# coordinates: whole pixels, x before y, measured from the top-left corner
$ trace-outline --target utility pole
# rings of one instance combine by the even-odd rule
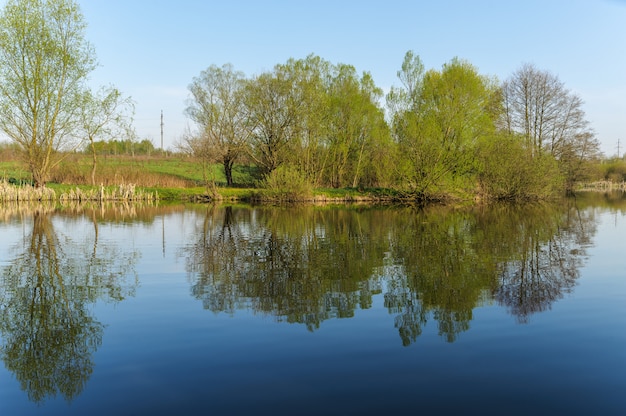
[[[617,148],[617,159],[621,158],[620,157],[620,140],[618,137]]]
[[[162,152],[164,150],[163,143],[163,129],[164,125],[163,118],[163,110],[161,110],[161,121],[160,125],[161,141],[161,148]]]

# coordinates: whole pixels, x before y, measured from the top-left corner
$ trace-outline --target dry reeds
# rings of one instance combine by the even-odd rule
[[[123,185],[123,184],[109,191],[103,186],[97,189],[83,190],[76,188],[62,194],[59,199],[62,201],[146,201],[151,201],[158,200],[158,194],[144,191],[136,188],[134,184]]]
[[[96,201],[100,202],[105,201],[123,201],[127,202],[144,201],[154,201],[158,200],[158,193],[146,192],[137,188],[134,184],[122,185],[107,190],[104,186],[88,190],[82,190],[78,187],[69,191],[62,193],[58,198],[61,202],[74,201]],[[28,185],[24,186],[14,185],[4,181],[0,181],[0,202],[3,203],[23,201],[54,201],[58,199],[54,190],[44,187],[36,188]]]
[[[32,201],[51,201],[57,199],[54,190],[44,187],[35,188],[29,185],[21,186],[17,185],[13,185],[3,180],[0,183],[0,202]]]

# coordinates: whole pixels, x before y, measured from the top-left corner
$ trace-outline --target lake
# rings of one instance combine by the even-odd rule
[[[626,415],[626,197],[622,194],[589,193],[551,205],[425,208],[375,205],[274,207],[238,205],[0,206],[0,415],[63,415],[404,414],[579,414]]]

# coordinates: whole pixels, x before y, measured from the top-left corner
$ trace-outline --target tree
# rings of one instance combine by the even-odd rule
[[[497,85],[491,79],[480,75],[474,67],[465,61],[454,59],[449,63],[444,65],[441,71],[428,70],[420,80],[417,75],[422,73],[420,60],[408,55],[400,75],[405,75],[405,92],[396,94],[404,104],[403,110],[395,114],[393,121],[395,135],[406,161],[403,174],[412,192],[420,198],[427,198],[439,188],[444,180],[459,177],[468,174],[473,168],[474,148],[480,138],[493,133],[499,109],[499,97]],[[410,85],[419,90],[414,91]]]
[[[358,74],[353,66],[345,64],[333,64],[314,55],[310,55],[303,59],[290,59],[284,64],[277,65],[272,75],[286,81],[283,96],[284,102],[293,105],[289,114],[292,118],[283,118],[288,124],[279,125],[271,123],[267,113],[262,125],[272,125],[272,131],[286,133],[284,147],[280,160],[282,165],[290,165],[281,173],[288,173],[288,181],[319,186],[365,186],[387,182],[389,137],[383,111],[377,103],[383,92],[376,87],[369,73]],[[277,121],[281,113],[274,112]],[[274,87],[282,85],[275,82]]]
[[[189,87],[192,97],[189,101],[186,113],[196,124],[199,130],[197,140],[207,142],[200,148],[212,150],[201,154],[224,164],[223,165],[226,180],[228,187],[233,185],[232,171],[234,163],[245,148],[247,134],[245,114],[243,110],[242,91],[244,76],[243,72],[235,71],[231,64],[225,64],[221,68],[213,65],[194,78]]]
[[[364,175],[365,167],[372,167],[366,162],[376,156],[370,153],[377,137],[383,136],[381,128],[384,124],[384,114],[377,104],[378,99],[382,96],[382,90],[376,87],[370,74],[365,72],[360,78],[354,67],[349,65],[340,64],[335,66],[333,76],[329,86],[330,102],[328,118],[328,134],[327,147],[329,162],[329,182],[334,187],[350,186],[356,187],[360,184],[360,180]]]
[[[60,152],[78,148],[84,138],[77,134],[77,127],[87,75],[95,68],[96,63],[94,50],[84,37],[86,25],[78,4],[72,0],[9,0],[0,16],[0,102],[0,130],[18,144],[36,185],[43,186],[52,168],[62,161],[63,156]]]
[[[95,95],[90,91],[85,92],[81,115],[81,125],[84,135],[88,139],[90,146],[93,160],[91,175],[91,179],[92,185],[96,185],[95,181],[95,177],[97,166],[97,154],[96,139],[104,140],[123,136],[128,137],[131,141],[135,134],[132,125],[132,115],[134,112],[134,105],[130,97],[123,97],[119,91],[112,87],[100,89]]]
[[[407,51],[404,58],[401,68],[397,73],[397,77],[402,82],[402,87],[398,87],[392,86],[387,96],[387,105],[392,117],[412,109],[415,110],[419,102],[420,92],[422,87],[422,83],[425,70],[424,66],[419,56],[415,55],[413,51]]]
[[[252,159],[259,167],[264,176],[269,174],[286,161],[298,135],[301,119],[299,118],[300,108],[299,92],[295,87],[294,79],[291,73],[280,66],[276,66],[275,71],[263,73],[253,79],[248,81],[245,88],[245,106],[250,130],[249,147],[249,152]]]
[[[215,159],[215,155],[217,152],[212,145],[216,144],[205,139],[202,135],[194,134],[188,127],[179,141],[176,146],[180,152],[196,158],[201,162],[203,181],[208,192],[210,192],[212,197],[216,197],[218,193],[214,170],[212,169],[211,164]]]
[[[294,165],[291,170],[298,173],[304,181],[321,187],[327,164],[327,152],[325,152],[325,141],[327,137],[329,100],[328,84],[331,77],[332,63],[312,54],[303,59],[289,59],[286,63],[279,66],[281,72],[289,74],[289,78],[293,80],[293,88],[292,93],[296,95],[294,99],[299,102],[294,131],[293,143],[289,146],[290,150],[288,161]]]
[[[522,134],[535,156],[545,151],[560,162],[562,172],[565,177],[568,190],[572,187],[584,168],[583,162],[597,156],[599,152],[599,144],[585,117],[581,98],[567,90],[558,77],[546,71],[541,71],[530,64],[525,64],[502,85],[504,112],[503,127],[510,133]]]

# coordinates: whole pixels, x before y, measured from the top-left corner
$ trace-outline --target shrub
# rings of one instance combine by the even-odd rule
[[[547,154],[533,154],[523,143],[519,138],[508,136],[501,136],[482,142],[479,147],[478,154],[478,180],[481,191],[484,197],[495,199],[509,199],[513,200],[534,199],[541,199],[555,196],[564,186],[556,160]]]
[[[269,200],[289,202],[311,199],[313,194],[313,188],[310,182],[306,178],[297,168],[290,166],[281,166],[267,175],[259,184],[260,191],[258,197],[262,200]]]

